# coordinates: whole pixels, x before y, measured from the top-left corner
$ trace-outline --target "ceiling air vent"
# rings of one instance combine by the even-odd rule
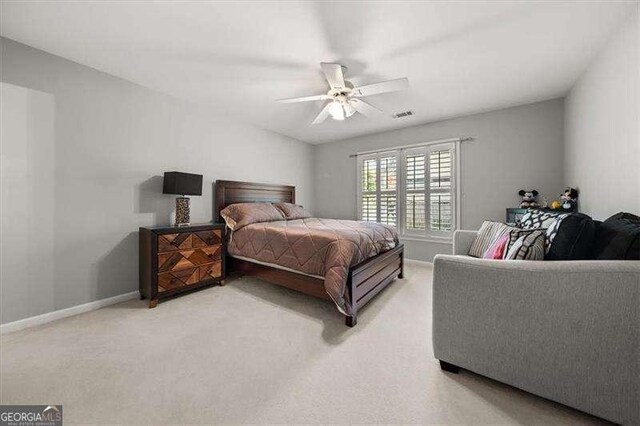
[[[393,118],[402,118],[412,116],[414,115],[414,112],[410,110],[406,111],[405,111],[397,113],[393,115]]]

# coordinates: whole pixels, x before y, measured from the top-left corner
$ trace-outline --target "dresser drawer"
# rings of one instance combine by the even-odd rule
[[[198,248],[190,250],[184,250],[161,253],[157,254],[158,264],[158,272],[165,272],[174,271],[191,268],[220,260],[222,253],[222,245],[217,245]]]
[[[220,279],[222,275],[222,263],[220,259],[218,261],[193,268],[188,268],[169,272],[159,273],[157,281],[158,285],[158,292],[160,293],[200,283],[200,282],[209,280]]]
[[[222,244],[222,229],[215,229],[213,230],[209,230],[193,232],[175,233],[158,235],[158,251],[159,253],[193,249]]]

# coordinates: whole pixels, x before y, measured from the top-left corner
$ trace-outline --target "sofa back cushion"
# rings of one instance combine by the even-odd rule
[[[575,213],[567,216],[561,220],[553,238],[547,247],[547,251],[545,257],[546,260],[579,260],[590,259],[592,256],[592,250],[596,232],[596,224],[589,216],[579,213]],[[547,238],[549,238],[549,233],[547,230]]]
[[[601,223],[598,227],[595,238],[594,258],[604,260],[640,260],[640,217],[627,213],[618,213]]]

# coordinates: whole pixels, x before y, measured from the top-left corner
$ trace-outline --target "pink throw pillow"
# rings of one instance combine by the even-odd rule
[[[496,240],[484,253],[482,258],[487,259],[503,259],[504,257],[506,247],[510,239],[510,234],[506,233]]]

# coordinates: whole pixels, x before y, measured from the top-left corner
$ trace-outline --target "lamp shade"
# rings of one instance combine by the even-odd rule
[[[202,183],[203,177],[202,175],[179,172],[171,171],[173,172],[165,172],[163,182],[163,194],[190,195],[195,195],[199,196],[202,195]]]

